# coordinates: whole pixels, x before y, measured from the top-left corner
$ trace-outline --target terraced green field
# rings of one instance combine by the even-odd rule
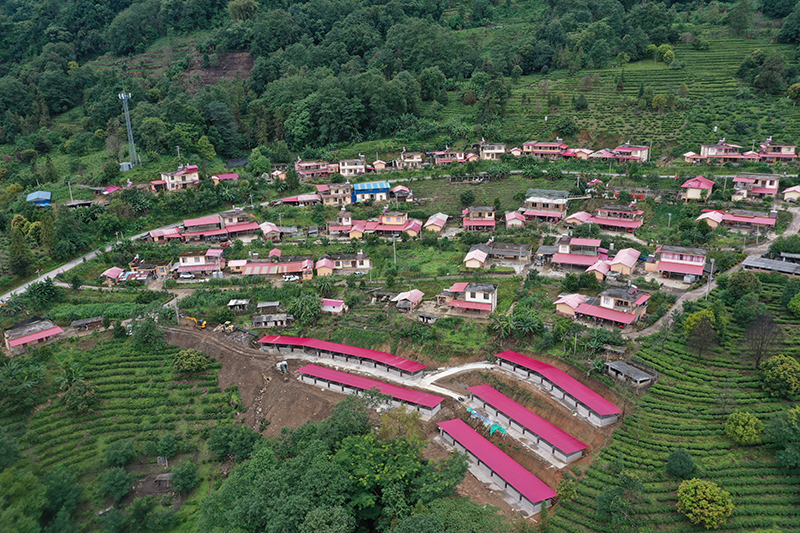
[[[772,527],[785,531],[800,531],[800,476],[782,469],[774,459],[774,450],[768,446],[742,447],[725,437],[723,429],[727,415],[736,410],[748,410],[765,422],[788,407],[790,403],[771,398],[762,391],[751,362],[742,357],[741,330],[733,330],[727,342],[701,362],[694,353],[688,353],[682,342],[667,342],[662,356],[660,346],[651,338],[645,340],[636,355],[659,371],[660,380],[642,397],[637,409],[626,417],[623,428],[616,430],[611,444],[604,448],[580,481],[576,500],[559,504],[551,521],[551,531],[572,533],[581,532],[616,531],[616,527],[595,521],[596,498],[604,490],[616,483],[616,470],[623,468],[639,474],[644,482],[646,503],[641,508],[642,531],[695,532],[703,529],[692,524],[675,510],[679,480],[668,475],[665,468],[666,457],[675,448],[687,448],[698,465],[697,477],[713,481],[731,493],[736,508],[730,519],[719,531],[730,532]],[[764,288],[763,297],[772,313],[779,313],[787,330],[796,331],[800,321],[786,316],[780,308],[781,285],[762,277]],[[797,341],[790,332],[784,339],[784,353],[797,353]]]

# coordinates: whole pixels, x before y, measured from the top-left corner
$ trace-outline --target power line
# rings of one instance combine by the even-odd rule
[[[139,162],[138,157],[136,153],[130,117],[128,100],[131,98],[131,94],[123,92],[118,95],[119,99],[122,100],[124,111],[127,129],[128,142],[129,146],[130,166],[136,166]]]

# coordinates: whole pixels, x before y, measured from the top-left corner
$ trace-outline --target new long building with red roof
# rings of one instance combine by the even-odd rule
[[[512,429],[521,433],[523,437],[537,445],[539,449],[552,455],[565,463],[573,462],[581,457],[587,445],[557,427],[487,384],[467,388],[471,394],[472,400],[478,404],[493,417]]]
[[[466,454],[470,463],[470,468],[479,479],[487,479],[499,487],[500,491],[509,496],[514,505],[532,514],[538,513],[543,505],[549,507],[556,495],[555,491],[460,419],[455,419],[437,423],[439,430],[445,441],[459,451]]]
[[[602,427],[615,423],[618,419],[621,409],[605,398],[563,371],[553,366],[513,351],[506,351],[496,355],[498,365],[502,368],[509,369],[516,373],[541,385],[543,389],[559,400],[576,410],[578,414],[586,418],[595,426]]]
[[[376,388],[383,394],[391,396],[393,408],[403,406],[417,411],[426,416],[434,416],[439,410],[444,399],[445,398],[400,386],[386,383],[372,379],[343,372],[313,364],[308,364],[297,370],[302,382],[324,386],[329,389],[349,394],[362,392]]]
[[[385,352],[340,344],[332,342],[300,337],[268,335],[259,340],[263,350],[276,352],[289,355],[296,353],[301,353],[331,360],[354,363],[384,370],[388,373],[404,377],[418,377],[426,365]]]

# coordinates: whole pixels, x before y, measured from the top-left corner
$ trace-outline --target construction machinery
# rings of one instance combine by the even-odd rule
[[[205,320],[199,321],[196,318],[192,317],[185,317],[185,318],[190,325],[194,324],[198,329],[203,329],[205,328],[207,323]]]

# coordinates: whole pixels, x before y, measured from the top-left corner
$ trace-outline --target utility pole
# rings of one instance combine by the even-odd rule
[[[713,279],[714,265],[715,260],[712,258],[710,259],[711,263],[711,271],[708,279],[707,288],[706,301],[708,298],[708,296],[710,292],[710,284]]]
[[[119,99],[122,100],[126,122],[130,162],[131,166],[136,166],[139,162],[138,157],[136,153],[133,135],[128,102],[132,94],[123,92],[118,95]]]
[[[394,265],[396,265],[396,243],[394,235],[392,239],[393,249]]]
[[[71,181],[68,181],[68,185],[70,196],[70,202],[72,203],[74,201],[72,192],[71,187]]]
[[[181,157],[180,146],[176,146],[177,152],[177,157],[179,161]]]

